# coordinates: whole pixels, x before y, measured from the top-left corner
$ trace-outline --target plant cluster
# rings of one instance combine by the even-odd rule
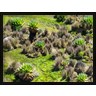
[[[43,41],[37,41],[35,45],[38,47],[44,48],[43,47],[45,46],[45,42]]]
[[[88,78],[86,74],[82,73],[80,73],[77,77],[77,81],[80,82],[86,82],[86,81]]]
[[[28,28],[37,29],[37,25],[38,23],[33,20],[31,20],[28,25],[30,27]]]
[[[93,17],[91,16],[86,16],[82,18],[84,19],[80,22],[82,22],[85,23],[89,25],[93,26]]]
[[[22,28],[24,22],[21,18],[17,17],[19,18],[11,18],[8,22],[9,26],[10,24],[12,28],[12,30],[20,31],[21,27]]]
[[[25,63],[23,63],[21,67],[17,69],[18,72],[23,73],[27,73],[32,72],[32,68],[33,69],[31,64]]]
[[[30,82],[36,77],[40,74],[36,71],[36,70],[31,63],[24,63],[18,68],[17,69],[15,73],[16,78],[22,80],[20,81],[25,81]]]
[[[85,40],[82,38],[78,38],[74,40],[74,44],[77,46],[80,45],[80,46],[85,44]]]

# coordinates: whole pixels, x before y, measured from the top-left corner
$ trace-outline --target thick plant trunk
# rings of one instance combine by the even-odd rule
[[[32,42],[34,39],[36,35],[37,30],[35,29],[29,28],[30,36],[29,34],[29,39],[31,43],[32,43]]]

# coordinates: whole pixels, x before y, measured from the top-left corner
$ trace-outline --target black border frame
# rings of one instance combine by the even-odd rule
[[[0,72],[0,85],[95,85],[96,83],[96,70],[95,72],[96,68],[96,61],[95,59],[93,59],[93,78],[93,82],[3,82],[3,15],[57,15],[55,14],[64,15],[93,15],[93,52],[94,50],[95,52],[96,46],[95,47],[96,32],[96,13],[94,12],[0,12],[0,46],[1,44],[0,48],[0,52],[2,52],[0,55],[0,65],[1,63],[0,67],[1,65]],[[95,53],[94,51],[93,53],[93,58],[94,58],[95,58],[96,56],[95,57]]]

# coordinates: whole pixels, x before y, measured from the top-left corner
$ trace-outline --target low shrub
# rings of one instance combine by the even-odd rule
[[[37,29],[37,25],[38,23],[33,20],[31,20],[28,25],[29,27],[29,28],[33,29]]]
[[[78,56],[82,58],[84,55],[84,51],[80,51],[78,54]]]
[[[87,16],[83,17],[83,19],[81,21],[80,28],[83,30],[82,35],[85,35],[89,33],[92,33],[91,29],[93,28],[93,17],[91,16]]]
[[[12,29],[14,31],[19,31],[22,27],[24,22],[23,21],[21,18],[17,17],[18,18],[11,18],[8,22],[9,26],[10,24]]]
[[[74,45],[78,46],[79,45],[84,45],[85,44],[85,40],[82,38],[77,38],[76,40],[75,38]]]
[[[32,69],[32,65],[26,63],[22,63],[24,64],[19,68],[16,70],[20,73],[27,73],[31,72],[33,68]]]
[[[33,64],[27,63],[22,63],[24,64],[20,66],[22,67],[20,67],[16,70],[15,74],[17,81],[19,79],[21,81],[25,81],[23,82],[27,81],[25,82],[31,82],[34,78],[38,76],[39,74],[36,70],[32,65]]]
[[[84,73],[80,73],[77,77],[77,81],[80,82],[85,82],[87,79],[87,75]]]
[[[44,47],[45,43],[44,41],[37,41],[35,44],[35,46],[42,48]]]
[[[93,17],[91,16],[85,16],[82,21],[82,23],[85,23],[92,26],[93,24]]]
[[[37,22],[36,22],[33,20],[31,20],[28,25],[29,27],[29,33],[30,31],[29,39],[31,42],[32,43],[34,38],[35,38],[37,31],[38,33],[37,28]]]

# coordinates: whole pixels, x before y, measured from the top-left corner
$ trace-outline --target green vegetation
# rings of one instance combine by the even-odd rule
[[[4,75],[3,79],[4,77],[4,81],[11,82],[12,82],[16,79],[15,78],[14,74],[8,74]]]
[[[4,16],[3,23],[4,21],[4,29],[3,50],[5,50],[5,49],[7,45],[9,50],[4,51],[3,51],[3,60],[4,64],[3,71],[3,81],[6,82],[18,82],[22,81],[35,82],[84,82],[88,81],[92,82],[93,76],[92,77],[93,72],[92,67],[90,67],[93,63],[93,35],[92,22],[93,22],[91,17],[83,16],[71,15],[73,16],[65,15],[36,15],[12,15],[8,16]],[[8,68],[10,69],[14,69],[16,71],[9,73],[7,72]],[[90,31],[89,32],[88,34],[83,34],[82,36],[82,32],[88,33],[86,32]],[[10,26],[7,26],[9,22]],[[10,65],[14,64],[14,66]]]
[[[29,25],[29,28],[37,29],[37,25],[38,23],[33,20],[31,20],[28,25]]]
[[[30,22],[35,20],[35,22],[38,22],[37,26],[38,28],[43,30],[48,29],[50,33],[51,32],[53,31],[57,32],[58,32],[58,31],[55,25],[57,24],[58,25],[60,24],[57,22],[56,21],[53,17],[53,15],[6,15],[5,17],[4,15],[3,21],[4,23],[2,24],[6,25],[8,21],[8,19],[9,21],[11,17],[12,19],[17,18],[22,18],[22,19],[24,22],[23,26],[25,27],[29,27],[28,26]]]
[[[84,55],[84,51],[81,51],[77,54],[81,57],[85,56]]]
[[[45,42],[43,41],[37,41],[35,45],[38,47],[39,47],[43,48],[45,44]]]
[[[77,45],[84,45],[85,43],[84,39],[82,38],[77,38],[79,39],[75,39],[74,44]]]
[[[20,17],[16,18],[11,18],[8,22],[9,25],[11,25],[12,29],[15,30],[19,31],[22,27],[23,26],[23,22],[22,18],[18,18]]]
[[[82,73],[80,73],[77,77],[77,81],[80,82],[85,82],[88,78],[86,74]]]
[[[93,16],[85,16],[82,21],[83,23],[87,23],[89,25],[93,25]]]
[[[34,79],[32,82],[60,82],[61,78],[61,71],[56,72],[52,72],[52,67],[54,63],[53,61],[48,58],[52,57],[49,55],[45,56],[41,56],[37,58],[32,58],[34,59],[30,58],[27,58],[25,55],[21,54],[20,55],[21,49],[19,49],[21,48],[17,49],[4,53],[4,58],[6,58],[4,68],[5,71],[8,65],[9,64],[13,61],[15,61],[13,60],[23,63],[27,64],[25,63],[29,63],[36,67],[38,72],[40,73],[40,76]],[[4,74],[4,78],[8,77],[9,78],[6,82],[9,82],[9,79],[10,79],[12,83],[13,78],[10,77],[10,74]]]
[[[23,63],[23,65],[18,69],[16,70],[19,71],[21,73],[27,73],[32,71],[32,65],[29,63]]]

